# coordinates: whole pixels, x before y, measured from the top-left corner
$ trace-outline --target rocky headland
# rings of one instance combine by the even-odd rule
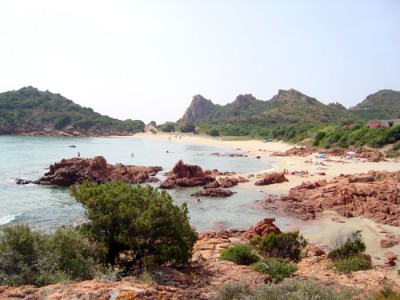
[[[127,183],[133,184],[155,182],[159,180],[154,176],[163,168],[156,166],[147,167],[143,166],[137,166],[118,164],[112,165],[107,163],[106,159],[100,155],[93,158],[78,158],[64,159],[54,164],[50,165],[49,170],[44,176],[37,180],[33,181],[29,180],[17,179],[17,184],[24,184],[31,183],[45,185],[51,185],[67,187],[76,183],[81,184],[86,180],[99,183],[121,181]]]
[[[305,182],[300,185],[290,189],[288,195],[269,197],[263,201],[259,201],[255,204],[271,211],[294,215],[304,220],[315,219],[323,210],[332,210],[345,217],[351,217],[362,216],[383,224],[395,226],[400,226],[399,218],[400,208],[400,171],[394,172],[380,171],[382,172],[372,171],[366,173],[347,175],[342,175],[335,177],[331,180],[321,180],[314,182]]]

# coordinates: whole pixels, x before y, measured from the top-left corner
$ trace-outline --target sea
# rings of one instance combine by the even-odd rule
[[[177,161],[181,159],[186,163],[199,165],[204,169],[215,169],[237,173],[258,172],[274,169],[276,166],[273,160],[267,158],[216,156],[215,154],[243,153],[235,149],[175,141],[150,140],[138,138],[116,137],[56,137],[0,136],[0,225],[26,224],[36,229],[44,231],[53,231],[58,227],[68,225],[75,226],[87,221],[86,209],[71,196],[68,188],[43,186],[32,184],[18,186],[15,182],[16,178],[35,180],[43,176],[47,172],[50,165],[64,158],[78,157],[78,151],[81,158],[89,158],[100,155],[105,157],[108,163],[114,164],[118,163],[142,166],[161,166],[164,170],[157,175],[161,180],[165,178],[163,174],[171,170]],[[227,198],[201,198],[200,203],[190,195],[202,187],[167,190],[176,204],[187,203],[189,210],[190,224],[199,232],[226,229],[245,229],[266,217],[275,217],[277,226],[285,227],[291,220],[251,207],[254,201],[263,199],[265,195],[256,189],[250,188],[243,188],[239,186],[230,189],[237,193]]]

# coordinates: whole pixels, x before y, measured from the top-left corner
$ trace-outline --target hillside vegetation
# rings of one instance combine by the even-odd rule
[[[145,125],[142,121],[136,120],[130,120],[123,121],[106,116],[95,112],[90,108],[83,107],[64,97],[59,94],[54,94],[48,91],[43,92],[33,87],[25,87],[15,91],[11,91],[0,94],[0,134],[22,134],[89,135],[93,136],[98,135],[125,135],[143,131]]]
[[[364,146],[379,147],[397,142],[400,138],[399,127],[400,107],[400,92],[389,90],[383,90],[369,96],[359,104],[351,109],[347,109],[339,103],[333,103],[326,105],[313,98],[292,89],[287,91],[281,90],[269,100],[265,101],[259,100],[250,94],[240,95],[233,102],[223,106],[214,104],[200,95],[195,96],[182,118],[175,124],[170,122],[160,126],[160,130],[170,132],[175,131],[201,133],[213,136],[228,136],[267,139],[276,139],[294,143],[302,142],[311,145],[327,148],[335,147]],[[400,147],[396,143],[394,151],[398,151]],[[397,157],[398,152],[390,154]]]

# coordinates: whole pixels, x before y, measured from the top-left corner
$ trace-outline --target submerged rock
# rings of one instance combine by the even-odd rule
[[[206,197],[228,197],[234,194],[235,193],[227,189],[217,188],[209,188],[202,190],[195,193],[190,196],[199,197],[201,196]]]

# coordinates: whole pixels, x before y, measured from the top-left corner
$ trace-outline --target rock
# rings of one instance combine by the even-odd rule
[[[16,184],[24,185],[33,183],[33,181],[31,180],[29,180],[18,178],[16,179],[15,180]]]
[[[100,156],[95,156],[97,157],[87,159],[81,158],[64,159],[57,163],[50,165],[50,171],[34,183],[45,185],[54,185],[67,187],[76,183],[82,184],[81,183],[86,180],[99,183],[120,181],[132,184],[151,182],[156,182],[159,180],[149,175],[158,172],[163,169],[160,167],[149,167],[126,165],[121,164],[111,165],[107,163],[104,157]]]
[[[192,101],[190,105],[182,117],[182,118],[177,122],[181,124],[191,123],[199,120],[205,117],[206,116],[211,112],[214,107],[214,105],[211,100],[208,100],[204,98],[204,97],[200,95],[195,95],[197,96],[193,96]]]
[[[202,190],[195,193],[191,194],[191,196],[198,197],[228,197],[234,194],[235,193],[231,191],[226,189],[216,188],[209,188]]]
[[[222,178],[218,178],[218,180],[220,187],[225,188],[229,188],[234,186],[238,184],[240,180],[234,177],[220,177]]]
[[[210,183],[215,181],[215,177],[211,175],[213,171],[203,171],[201,167],[194,165],[185,164],[181,159],[175,165],[171,172],[167,173],[167,178],[162,184],[161,182],[160,188],[168,189],[173,188],[177,186],[182,187],[188,187],[203,186]]]
[[[255,182],[255,185],[259,186],[272,184],[285,182],[289,180],[283,175],[285,174],[281,173],[273,172],[274,173],[269,173],[264,175],[263,178]]]
[[[276,234],[280,234],[281,233],[280,229],[273,224],[275,220],[275,218],[265,218],[249,228],[247,231],[242,234],[242,238],[249,240],[255,236],[257,235],[261,236],[265,236],[273,232]]]
[[[311,183],[307,182],[295,187],[290,190],[288,195],[275,197],[270,196],[261,203],[262,207],[275,212],[294,215],[304,220],[315,219],[319,213],[326,209],[335,211],[346,218],[352,217],[363,216],[371,219],[379,223],[395,226],[400,226],[398,215],[400,211],[400,204],[398,201],[398,192],[400,189],[400,171],[393,172],[381,171],[379,172],[371,171],[366,174],[342,175],[336,177],[329,181],[323,180]]]

